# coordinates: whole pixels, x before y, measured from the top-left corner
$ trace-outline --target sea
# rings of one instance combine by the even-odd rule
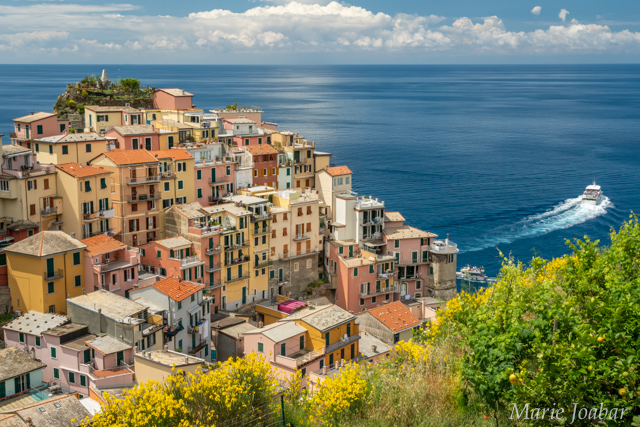
[[[375,65],[277,66],[253,65],[233,66],[151,65],[0,65],[0,131],[8,144],[13,119],[36,111],[51,111],[58,95],[85,75],[100,74],[104,68],[112,80],[133,76],[148,86],[181,88],[194,93],[196,107],[210,110],[232,104],[262,106],[264,119],[316,142],[316,150],[332,153],[334,165],[347,165],[354,173],[353,185],[356,193],[384,200],[387,211],[400,211],[409,224],[455,242],[460,250],[458,264],[483,266],[489,275],[496,275],[508,255],[526,264],[534,255],[549,259],[571,252],[566,242],[588,236],[608,245],[610,231],[619,227],[633,211],[640,212],[640,65]],[[603,188],[605,197],[599,206],[580,205],[579,196],[594,181]]]

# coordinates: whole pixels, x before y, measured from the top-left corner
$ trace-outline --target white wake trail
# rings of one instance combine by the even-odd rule
[[[511,243],[517,240],[546,234],[555,231],[568,228],[594,219],[607,213],[607,209],[615,207],[608,197],[604,197],[598,205],[581,204],[581,197],[576,198],[567,199],[548,211],[538,214],[529,216],[512,225],[501,227],[491,232],[477,245],[466,248],[461,248],[463,252],[472,252]]]

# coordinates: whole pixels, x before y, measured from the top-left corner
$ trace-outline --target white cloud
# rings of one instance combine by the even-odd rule
[[[170,62],[176,58],[187,61],[199,58],[210,61],[223,60],[229,55],[242,55],[260,62],[266,53],[278,53],[290,59],[299,54],[345,54],[357,59],[359,55],[375,55],[379,58],[389,58],[390,54],[416,58],[439,54],[472,56],[485,55],[521,55],[591,53],[617,53],[638,55],[640,51],[640,33],[625,30],[613,31],[604,24],[582,24],[574,20],[566,23],[568,12],[564,8],[559,15],[565,24],[526,32],[509,30],[499,17],[493,16],[477,19],[462,16],[454,20],[435,15],[397,14],[391,15],[333,1],[329,3],[290,1],[275,1],[239,13],[220,9],[190,13],[187,17],[147,16],[137,11],[137,6],[129,4],[117,5],[42,4],[36,6],[0,6],[0,48],[5,59],[33,52],[46,56],[48,47],[51,56],[63,52],[74,52],[74,58],[90,57],[129,62],[161,61]],[[537,5],[530,13],[540,13],[541,8]]]
[[[542,8],[541,6],[534,6],[536,7],[532,8],[531,13],[534,15],[539,16],[541,12]]]
[[[571,13],[569,11],[563,8],[559,13],[558,17],[564,22],[566,21],[566,17]]]

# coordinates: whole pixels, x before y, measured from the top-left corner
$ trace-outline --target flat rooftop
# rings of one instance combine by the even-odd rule
[[[176,366],[177,367],[195,364],[204,364],[206,360],[169,350],[157,350],[153,351],[136,353],[135,358],[141,358],[161,364],[168,367]]]
[[[112,318],[120,322],[124,322],[130,318],[145,310],[145,306],[137,303],[128,299],[104,290],[99,290],[91,293],[68,299],[68,303],[72,303],[94,311],[102,310],[102,314]],[[138,319],[140,324],[145,319]]]

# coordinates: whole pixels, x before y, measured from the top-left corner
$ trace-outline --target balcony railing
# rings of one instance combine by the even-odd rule
[[[347,339],[341,339],[337,342],[326,347],[325,350],[325,354],[329,354],[358,340],[361,338],[360,335],[350,335],[352,336],[345,338]]]
[[[271,214],[269,213],[263,213],[259,215],[254,215],[250,217],[250,221],[253,223],[261,221],[271,220],[272,218]]]
[[[256,236],[270,233],[271,231],[270,227],[260,227],[258,228],[254,228],[253,235]]]
[[[44,216],[57,215],[58,211],[58,207],[49,207],[41,210],[41,215]]]
[[[428,262],[427,260],[423,260],[420,258],[401,258],[395,263],[399,266],[415,265],[419,264],[423,264]]]
[[[55,269],[52,271],[48,271],[42,274],[44,279],[49,281],[59,279],[64,277],[64,274],[63,269]]]
[[[176,174],[177,173],[168,171],[169,172],[161,172],[159,175],[161,179],[176,179]]]
[[[171,336],[175,336],[178,332],[183,330],[184,328],[181,321],[177,322],[172,325],[169,325],[164,328],[164,332],[168,335]]]
[[[160,195],[159,193],[155,193],[151,194],[144,194],[128,195],[127,198],[127,202],[130,203],[134,203],[153,200],[159,200],[161,196]]]
[[[202,340],[194,347],[189,346],[188,351],[188,353],[192,355],[197,353],[203,349],[207,345],[207,341],[206,340]]]
[[[215,247],[206,248],[205,251],[205,255],[209,256],[212,255],[220,254],[222,251],[222,246],[219,245]]]
[[[442,242],[444,241],[436,241],[430,245],[429,248],[430,251],[443,254],[452,254],[458,252],[457,246],[458,245],[454,243],[449,241]]]
[[[383,288],[374,288],[367,291],[361,291],[360,293],[360,297],[374,296],[376,295],[390,293],[398,292],[398,287],[395,285]]]
[[[225,263],[224,264],[226,267],[240,264],[248,262],[250,260],[249,256],[244,256],[242,257],[229,259],[225,259]]]
[[[225,277],[225,278],[224,282],[227,284],[242,280],[248,279],[250,276],[251,275],[247,272],[240,275],[233,275],[229,277]]]
[[[398,272],[392,271],[391,272],[387,272],[383,273],[384,272],[378,272],[377,274],[377,278],[382,279],[386,279],[394,277],[397,273]]]
[[[236,243],[238,244],[224,246],[224,249],[227,250],[235,250],[247,247],[248,245],[248,241],[242,241],[244,242]]]
[[[299,250],[301,251],[291,251],[278,254],[278,258],[282,260],[286,260],[294,258],[312,255],[316,255],[319,251],[319,247],[312,247],[314,248]]]
[[[130,257],[130,259],[126,260],[116,260],[105,263],[93,264],[99,267],[101,273],[119,269],[128,266],[137,264],[137,259],[135,255]]]
[[[273,261],[269,260],[261,260],[259,261],[254,263],[253,267],[256,268],[260,268],[269,266],[273,264]]]
[[[207,264],[205,267],[205,272],[209,273],[221,270],[222,267],[220,263],[216,263],[212,264]]]
[[[214,180],[214,178],[209,178],[208,183],[209,184],[211,185],[216,184],[224,184],[229,183],[232,179],[232,175],[223,175],[221,176],[216,176]]]
[[[299,235],[294,235],[293,240],[296,241],[300,241],[310,239],[310,236],[305,234],[297,234]]]
[[[409,274],[405,273],[403,276],[399,277],[398,276],[398,280],[413,280],[421,278],[422,274],[419,272],[414,272],[413,274]]]
[[[195,256],[191,256],[180,259],[181,263],[181,268],[185,268],[193,266],[197,264],[204,264],[204,261],[201,260],[198,255],[193,255]]]
[[[209,284],[205,289],[210,291],[213,290],[220,288],[222,285],[222,284],[221,280],[215,280]]]
[[[126,179],[127,184],[130,185],[141,185],[149,183],[159,183],[161,179],[161,175],[157,175],[153,174],[155,175],[151,175],[139,177],[131,177]]]

